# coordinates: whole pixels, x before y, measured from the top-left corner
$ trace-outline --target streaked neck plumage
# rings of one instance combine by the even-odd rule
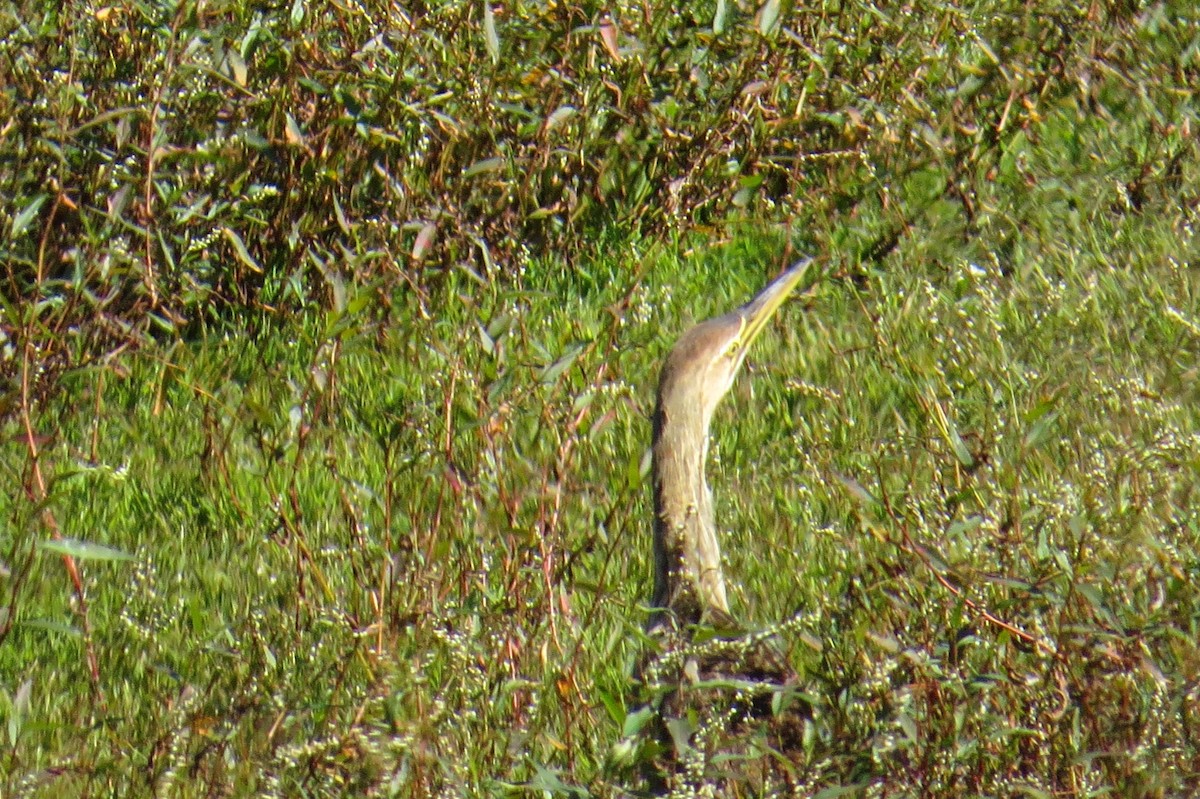
[[[678,623],[697,624],[708,610],[716,610],[728,615],[729,611],[714,514],[712,494],[706,480],[705,467],[709,442],[709,428],[716,406],[727,391],[740,362],[740,354],[720,355],[711,366],[696,368],[695,351],[713,347],[713,338],[732,340],[741,324],[733,313],[706,322],[692,329],[675,345],[664,367],[659,386],[653,425],[654,534],[655,580],[653,607],[672,611]]]

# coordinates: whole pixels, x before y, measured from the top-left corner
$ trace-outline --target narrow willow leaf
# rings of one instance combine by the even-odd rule
[[[781,0],[766,0],[760,9],[758,16],[758,26],[761,34],[768,37],[772,37],[777,31],[780,18],[781,4]]]
[[[27,206],[15,216],[12,223],[10,239],[14,240],[24,233],[37,213],[48,197],[46,194],[40,194],[33,199]]]
[[[488,52],[494,64],[499,62],[500,55],[500,40],[497,33],[493,11],[489,2],[484,2],[484,23],[485,41]]]
[[[9,745],[14,746],[18,743],[25,718],[29,714],[32,688],[32,679],[26,679],[18,689],[11,702],[11,710],[8,721],[8,729]]]
[[[882,502],[856,480],[848,476],[836,474],[834,476],[843,486],[854,500],[866,507],[873,509],[877,509],[882,507]]]
[[[502,169],[504,165],[504,159],[499,157],[495,157],[476,162],[466,169],[463,173],[463,178],[469,178],[482,173],[487,172],[498,171]]]
[[[622,725],[626,717],[626,713],[622,701],[615,695],[609,691],[599,690],[599,697],[611,721]]]
[[[263,271],[254,259],[249,252],[244,242],[238,233],[230,228],[226,227],[222,231],[233,247],[236,255],[240,261],[254,272],[261,275]]]
[[[121,550],[92,542],[75,539],[55,539],[41,542],[39,546],[41,551],[70,556],[79,560],[106,561],[134,561],[135,557]]]
[[[950,444],[955,457],[964,468],[973,469],[976,465],[974,457],[958,430],[953,419],[947,419],[948,425],[947,430]]]
[[[603,45],[615,62],[620,63],[622,60],[622,56],[617,35],[617,31],[610,18],[606,16],[599,26],[599,34]]]
[[[305,142],[305,138],[300,127],[292,114],[286,112],[285,138],[288,144],[298,146],[303,146]]]
[[[982,524],[983,520],[982,516],[975,515],[962,520],[953,522],[947,529],[947,535],[952,538],[965,535],[977,529]]]
[[[430,222],[423,225],[418,233],[414,243],[411,255],[414,261],[422,261],[433,244],[437,230],[435,223]]]
[[[584,344],[575,344],[568,348],[562,356],[542,369],[538,379],[544,384],[551,384],[557,381],[566,370],[573,364],[576,359],[586,348]]]
[[[75,637],[82,637],[82,630],[74,625],[67,624],[57,620],[43,619],[34,619],[24,620],[20,623],[22,627],[40,630],[47,632]]]
[[[496,340],[483,325],[478,326],[481,344],[485,352],[490,355],[494,355],[496,351]]]
[[[577,109],[573,106],[567,105],[559,107],[547,117],[545,127],[547,131],[551,130],[562,124],[573,117],[577,113]]]
[[[227,62],[232,76],[237,84],[243,88],[247,85],[248,75],[247,65],[239,52],[235,49],[231,49],[227,51]]]
[[[632,737],[638,734],[645,728],[646,724],[652,720],[654,716],[653,709],[647,706],[639,709],[625,716],[622,733],[624,737]]]
[[[726,0],[717,0],[716,9],[713,20],[712,29],[714,34],[719,35],[725,31],[726,18],[728,9]]]
[[[487,330],[489,335],[498,340],[512,330],[515,321],[512,315],[505,313],[501,313],[495,317],[488,323]]]
[[[946,413],[939,402],[932,388],[929,387],[925,403],[938,429],[950,447],[955,457],[964,468],[972,469],[975,465],[975,459],[962,437],[952,416]]]
[[[332,197],[332,202],[336,221],[341,231],[349,236],[352,232],[352,228],[336,195]]]
[[[24,681],[19,688],[12,701],[13,708],[19,715],[25,715],[30,711],[33,680],[30,678]]]
[[[1023,438],[1023,446],[1028,449],[1036,449],[1048,440],[1053,432],[1054,425],[1060,414],[1057,410],[1040,415],[1026,432]]]

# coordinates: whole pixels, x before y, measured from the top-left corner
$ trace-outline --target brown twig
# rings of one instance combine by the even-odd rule
[[[28,499],[35,504],[42,506],[42,517],[54,540],[59,541],[63,540],[57,520],[46,501],[48,497],[47,487],[40,465],[40,451],[31,413],[33,402],[31,395],[30,374],[35,356],[35,346],[26,328],[22,359],[20,413],[31,470],[32,482],[27,482],[25,489]],[[76,598],[91,682],[96,695],[103,701],[103,694],[100,687],[98,661],[91,633],[85,589],[77,562],[71,554],[63,553],[62,559],[73,588]]]

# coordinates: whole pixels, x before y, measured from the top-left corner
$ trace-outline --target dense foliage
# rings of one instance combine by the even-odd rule
[[[811,714],[784,778],[732,783],[706,718],[674,786],[682,793],[922,796],[1189,795],[1200,789],[1200,460],[1200,318],[1194,230],[1200,206],[1200,17],[1190,3],[762,3],[439,2],[246,4],[243,0],[101,3],[0,2],[0,710],[3,795],[628,795],[645,754],[631,684],[648,594],[645,422],[657,358],[687,321],[740,302],[795,250],[816,254],[827,278],[761,342],[720,423],[712,472],[740,615],[780,632]]]
[[[10,4],[0,18],[6,76],[0,102],[4,125],[5,294],[10,301],[49,296],[57,301],[43,323],[111,318],[139,323],[150,313],[164,323],[196,320],[219,300],[241,306],[297,306],[325,296],[343,279],[430,288],[451,266],[503,275],[522,254],[590,255],[597,229],[612,224],[655,236],[705,229],[732,218],[786,224],[813,249],[855,265],[880,263],[911,228],[929,218],[1002,248],[1022,236],[1032,184],[1019,159],[1043,118],[1066,113],[1070,125],[1128,125],[1138,136],[1106,161],[1108,180],[1132,211],[1169,202],[1192,137],[1185,128],[1196,76],[1194,30],[1183,6],[985,3],[962,7],[923,2],[886,8],[854,3],[811,9],[770,1],[756,15],[736,4],[464,3],[322,6],[295,0],[290,7],[260,8],[240,3]]]

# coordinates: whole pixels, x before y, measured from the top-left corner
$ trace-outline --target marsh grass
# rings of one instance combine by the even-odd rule
[[[773,781],[737,782],[718,741],[723,716],[690,719],[668,787],[678,795],[1182,796],[1200,788],[1200,595],[1197,591],[1200,306],[1196,278],[1196,24],[1188,7],[914,7],[901,14],[858,3],[817,15],[781,6],[778,27],[734,8],[718,43],[713,96],[681,93],[671,132],[713,130],[691,150],[673,147],[645,93],[692,83],[682,64],[709,44],[716,11],[700,3],[681,16],[613,8],[628,53],[605,63],[601,10],[538,4],[492,7],[499,61],[476,3],[411,11],[424,38],[366,34],[397,16],[199,6],[4,10],[6,83],[5,247],[0,564],[0,790],[7,796],[631,795],[649,757],[634,681],[649,593],[648,421],[658,360],[685,326],[744,301],[797,249],[815,252],[826,274],[811,296],[782,310],[718,415],[710,469],[738,617],[756,632],[777,630],[811,712],[799,751]],[[521,78],[536,66],[582,97],[612,82],[612,107],[570,100],[574,158],[537,131],[496,123],[476,76],[485,62],[512,115],[543,90]],[[502,139],[513,160],[469,172]],[[210,117],[233,127],[210,141],[202,134]],[[78,566],[86,607],[63,563]],[[291,28],[325,36],[313,50]]]
[[[7,690],[9,791],[194,794],[219,786],[236,793],[492,794],[512,785],[619,795],[626,703],[647,593],[646,411],[661,331],[687,324],[677,309],[725,304],[686,286],[690,263],[657,256],[632,294],[617,284],[586,301],[558,300],[565,292],[504,290],[488,303],[450,302],[459,322],[365,321],[333,339],[326,318],[269,332],[256,341],[213,342],[139,354],[122,377],[96,369],[72,382],[75,397],[44,417],[62,433],[47,458],[61,465],[49,495],[67,538],[110,545],[134,560],[84,560],[99,681],[90,687],[61,561],[39,548],[33,519],[13,545],[34,558],[3,659],[20,680]],[[1021,279],[967,260],[943,274],[913,268],[875,276],[866,291],[831,280],[804,307],[787,308],[719,420],[713,477],[740,614],[762,628],[789,622],[782,635],[813,707],[804,760],[791,764],[803,794],[850,784],[872,793],[1085,793],[1113,785],[1130,795],[1170,794],[1195,784],[1197,571],[1195,354],[1194,280],[1165,253],[1160,268],[1055,272],[1049,257]],[[750,288],[763,270],[739,261],[721,264],[731,285]],[[503,335],[497,320],[529,303]],[[672,286],[672,302],[640,307]],[[717,761],[691,787],[720,777]]]

